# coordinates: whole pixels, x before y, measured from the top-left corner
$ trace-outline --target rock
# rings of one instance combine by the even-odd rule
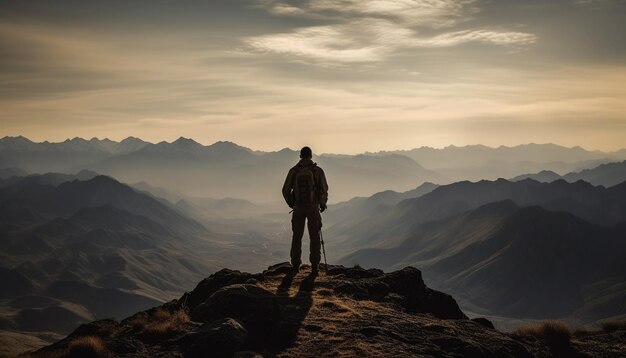
[[[340,280],[335,283],[333,288],[336,293],[349,295],[358,299],[375,299],[382,300],[389,292],[389,287],[384,283],[375,279],[365,279],[357,281],[349,280]]]
[[[118,337],[110,342],[107,346],[111,351],[119,355],[136,354],[143,354],[147,353],[147,351],[144,344],[140,341],[131,337]]]
[[[457,303],[452,296],[444,293],[427,288],[425,297],[421,301],[417,302],[413,312],[430,313],[436,317],[442,319],[467,319],[467,316],[462,312]]]
[[[281,274],[287,274],[292,272],[293,268],[293,266],[288,262],[283,262],[278,264],[277,264],[270,266],[269,266],[267,270],[263,271],[262,275],[267,276],[273,276]]]
[[[195,332],[184,337],[180,342],[185,352],[185,357],[206,357],[208,352],[211,352],[212,356],[217,357],[230,357],[236,351],[240,350],[245,344],[248,337],[248,332],[239,321],[230,318],[211,322],[203,325]]]
[[[333,276],[342,275],[348,278],[369,278],[382,276],[385,273],[381,270],[377,269],[364,269],[360,267],[347,268],[342,266],[329,266],[327,272],[328,275]]]
[[[477,317],[479,318],[474,318],[470,320],[484,327],[491,329],[495,329],[495,328],[492,322],[487,319],[482,317]]]
[[[119,325],[117,321],[110,319],[105,319],[96,321],[85,324],[80,325],[68,338],[75,338],[85,336],[96,336],[105,338],[110,336],[118,329]]]
[[[191,311],[195,309],[199,305],[204,302],[214,293],[225,286],[244,283],[255,276],[248,273],[243,273],[239,271],[227,269],[223,269],[203,280],[199,283],[193,291],[182,296],[179,300],[179,305],[186,307]]]
[[[279,310],[274,299],[276,296],[268,291],[255,285],[245,284],[234,284],[219,289],[204,302],[196,307],[191,313],[191,317],[193,321],[207,322],[216,319],[227,317],[235,317],[240,318],[258,314],[263,316],[272,315],[270,318],[275,318]]]
[[[449,295],[427,288],[422,279],[421,272],[413,267],[407,267],[401,270],[385,274],[378,270],[365,270],[361,268],[352,268],[332,267],[329,271],[329,275],[337,276],[332,285],[333,290],[337,293],[351,296],[357,299],[382,300],[393,303],[401,302],[402,306],[409,312],[420,313],[430,313],[441,319],[467,319],[454,299]]]
[[[228,317],[234,318],[241,322],[254,338],[256,344],[264,345],[290,337],[293,333],[293,327],[286,321],[281,308],[285,303],[278,296],[255,285],[243,284],[236,284],[221,288],[208,299],[191,312],[191,319],[196,321],[207,322]]]

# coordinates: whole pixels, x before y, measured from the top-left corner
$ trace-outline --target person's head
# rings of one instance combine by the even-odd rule
[[[312,157],[312,150],[308,147],[306,146],[302,148],[300,152],[300,158],[303,159],[311,159]]]

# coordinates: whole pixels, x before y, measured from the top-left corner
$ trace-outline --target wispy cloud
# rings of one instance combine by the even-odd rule
[[[478,10],[473,0],[452,1],[448,0],[341,0],[337,1],[321,0],[312,0],[300,6],[291,5],[280,1],[263,1],[262,3],[273,15],[321,18],[337,22],[329,25],[296,28],[290,32],[251,37],[244,40],[251,50],[306,58],[326,62],[372,62],[383,61],[399,49],[408,48],[422,48],[454,46],[470,42],[480,42],[503,46],[520,46],[532,44],[538,39],[534,34],[498,29],[467,29],[449,32],[450,27],[470,18]],[[435,35],[423,36],[418,32],[419,28],[428,28]]]
[[[475,4],[476,0],[315,0],[305,1],[300,5],[291,5],[281,0],[261,0],[262,4],[274,15],[301,16],[316,18],[334,18],[353,19],[359,17],[388,18],[396,22],[401,22],[405,24],[439,27],[450,26],[467,18],[478,10]]]

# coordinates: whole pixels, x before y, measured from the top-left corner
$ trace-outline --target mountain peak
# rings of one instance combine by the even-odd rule
[[[19,135],[20,136],[6,136],[0,139],[0,143],[7,143],[12,145],[27,144],[35,144],[31,140],[23,136]]]
[[[181,136],[176,140],[171,143],[172,144],[182,146],[180,145],[189,146],[195,146],[200,145],[200,146],[202,145],[190,138],[186,138]]]
[[[489,352],[473,356],[531,357],[523,345],[490,328],[486,320],[470,321],[461,311],[452,296],[425,287],[420,270],[410,267],[388,273],[375,269],[365,269],[358,267],[329,266],[327,271],[318,276],[311,274],[308,266],[293,276],[290,263],[281,263],[256,274],[224,269],[201,281],[194,290],[160,307],[139,313],[120,322],[109,320],[97,321],[80,327],[66,338],[42,350],[48,353],[69,349],[71,343],[85,336],[98,337],[112,355],[147,352],[153,355],[169,355],[230,357],[244,351],[250,356],[364,356],[409,356],[420,351],[435,356],[466,355],[469,344],[473,352]],[[166,331],[158,332],[150,329],[151,325],[166,316],[174,323]],[[164,337],[170,337],[174,344],[162,345]],[[366,352],[358,347],[368,347]]]
[[[256,357],[291,356],[296,357],[351,356],[401,357],[408,356],[535,357],[534,352],[548,352],[550,342],[498,332],[485,318],[468,319],[451,296],[425,287],[420,270],[410,267],[387,273],[377,269],[350,268],[332,265],[319,275],[313,275],[306,264],[299,273],[293,274],[290,263],[280,263],[258,274],[223,269],[202,280],[195,289],[168,303],[136,314],[120,322],[108,319],[82,325],[66,338],[37,352],[51,355],[72,350],[88,337],[102,347],[103,355],[214,357]],[[606,352],[609,344],[600,344],[598,352]]]
[[[236,155],[243,154],[250,154],[253,152],[249,148],[243,147],[233,142],[229,141],[219,141],[207,146],[208,150],[218,155],[229,155],[238,154]]]
[[[133,136],[129,136],[121,141],[120,143],[135,143],[139,142],[143,143],[144,141],[139,138]]]

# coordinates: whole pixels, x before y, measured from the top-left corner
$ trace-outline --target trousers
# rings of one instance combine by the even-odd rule
[[[305,227],[305,220],[307,223],[308,230],[310,241],[310,254],[309,259],[312,266],[315,267],[320,263],[321,257],[320,229],[321,227],[321,217],[318,205],[308,205],[304,206],[295,206],[293,211],[292,220],[292,230],[293,234],[290,254],[293,267],[299,267],[301,263],[302,240]]]

